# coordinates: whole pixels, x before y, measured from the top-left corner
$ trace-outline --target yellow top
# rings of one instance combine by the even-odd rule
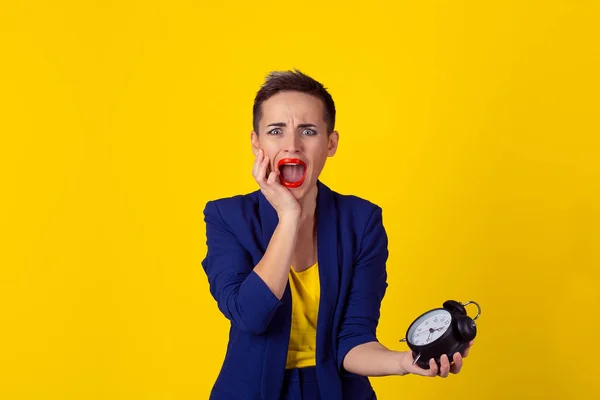
[[[292,321],[290,339],[286,367],[287,369],[298,368],[316,365],[315,353],[316,351],[316,334],[317,320],[320,296],[320,288],[318,262],[304,271],[296,272],[292,267],[290,270],[289,279],[292,297]]]

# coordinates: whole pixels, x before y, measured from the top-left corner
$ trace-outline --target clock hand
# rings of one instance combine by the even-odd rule
[[[432,334],[436,331],[438,331],[444,328],[445,327],[441,327],[436,329],[433,328],[429,328],[429,330],[424,331],[417,334],[415,336],[419,335],[425,332],[429,332],[429,334],[426,340],[428,343],[430,339]]]
[[[439,327],[441,328],[433,329],[435,328],[430,328],[427,330],[425,330],[421,332],[414,334],[416,335],[420,335],[424,333],[430,332],[430,333],[444,329],[444,327]]]

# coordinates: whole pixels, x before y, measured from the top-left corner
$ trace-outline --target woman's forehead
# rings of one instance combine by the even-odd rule
[[[324,124],[324,106],[322,102],[319,98],[304,93],[296,92],[281,92],[266,100],[262,105],[262,125],[267,125],[277,123],[293,123],[297,125],[302,124]]]

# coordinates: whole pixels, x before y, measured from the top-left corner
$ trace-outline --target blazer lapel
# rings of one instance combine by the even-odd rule
[[[324,383],[319,385],[322,399],[337,399],[342,397],[342,391],[341,382],[338,380],[333,348],[336,344],[336,333],[333,328],[339,288],[338,225],[338,211],[335,204],[333,192],[326,186],[319,181],[318,186],[317,209],[317,239],[320,285],[320,299],[317,326],[317,339],[316,350],[317,374],[319,381]]]
[[[339,279],[338,252],[338,216],[332,191],[319,181],[318,186],[317,211],[317,239],[320,285],[320,300],[317,327],[317,363],[325,362],[333,358],[332,348],[326,348],[327,339],[332,337],[332,330],[334,314],[337,304]]]

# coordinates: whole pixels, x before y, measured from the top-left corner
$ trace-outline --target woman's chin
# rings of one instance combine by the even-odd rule
[[[304,195],[306,192],[305,187],[306,189],[306,183],[303,183],[302,185],[290,187],[289,186],[287,187],[297,200],[301,199]]]
[[[303,184],[293,187],[287,187],[297,200],[301,200],[303,198],[317,186],[309,180],[306,180],[301,183]]]

